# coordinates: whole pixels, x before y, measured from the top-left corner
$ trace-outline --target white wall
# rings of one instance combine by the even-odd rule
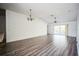
[[[77,32],[77,25],[76,21],[72,22],[69,22],[68,25],[68,36],[76,37],[77,35],[76,36]]]
[[[78,10],[77,21],[77,46],[78,56],[79,54],[79,8]]]
[[[6,10],[6,30],[7,34],[6,32],[7,38],[7,42],[10,42],[15,41],[25,39],[33,37],[45,35],[47,34],[47,24],[43,21],[39,19],[35,19],[34,21],[28,21],[26,15],[21,14],[8,10]]]
[[[47,24],[47,34],[53,34],[54,28],[54,24]]]
[[[65,22],[53,24],[52,23],[47,25],[47,30],[48,34],[53,34],[53,26],[57,24],[64,24],[68,25],[68,34],[66,35],[76,37],[76,21],[71,21],[73,22]]]

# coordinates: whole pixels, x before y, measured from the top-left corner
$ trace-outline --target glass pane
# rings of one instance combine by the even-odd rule
[[[66,26],[64,25],[58,25],[54,26],[54,34],[58,34],[65,35],[66,33]]]
[[[66,27],[65,25],[61,25],[61,27],[60,31],[62,35],[65,35],[66,30],[65,26]]]

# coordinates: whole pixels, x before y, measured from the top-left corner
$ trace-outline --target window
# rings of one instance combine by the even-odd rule
[[[55,25],[54,28],[54,34],[66,35],[67,26],[65,25]]]

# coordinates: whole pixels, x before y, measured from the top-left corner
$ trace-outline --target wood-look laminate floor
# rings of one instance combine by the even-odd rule
[[[74,37],[68,37],[67,35],[67,37],[63,35],[49,35],[45,36],[42,36],[34,38],[27,39],[13,42],[7,43],[5,47],[1,48],[0,49],[0,55],[3,56],[77,56],[77,51],[76,42],[76,38]]]

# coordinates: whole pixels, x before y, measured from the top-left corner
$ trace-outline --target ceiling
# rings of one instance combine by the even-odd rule
[[[75,21],[76,20],[77,12],[78,3],[0,3],[0,7],[6,9],[14,11],[20,13],[27,15],[28,15],[29,9],[32,9],[32,15],[37,18],[39,18],[49,23],[52,23],[54,20],[62,22],[63,21]],[[49,16],[52,15],[53,15],[53,17]],[[56,17],[56,19],[53,18]]]

